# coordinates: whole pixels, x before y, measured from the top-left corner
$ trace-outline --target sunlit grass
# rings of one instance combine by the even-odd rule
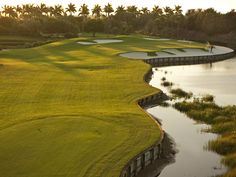
[[[171,46],[175,48],[186,47],[186,44],[169,44],[165,42],[150,41],[144,40],[142,36],[109,36],[124,40],[124,43],[104,44],[85,46],[78,44],[78,40],[93,40],[97,38],[86,37],[66,40],[30,49],[12,50],[0,52],[0,89],[0,172],[2,177],[50,177],[54,176],[105,177],[119,176],[120,171],[129,160],[143,150],[150,146],[160,138],[160,128],[137,106],[136,101],[140,98],[158,92],[158,90],[150,87],[143,81],[143,77],[150,67],[141,61],[130,60],[117,56],[123,52],[152,50],[154,51]],[[98,34],[98,38],[106,38],[107,35]],[[187,46],[195,47],[196,44]]]

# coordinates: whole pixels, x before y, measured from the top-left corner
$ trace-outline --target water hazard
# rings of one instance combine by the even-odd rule
[[[160,175],[160,177],[212,177],[223,173],[227,171],[227,167],[221,164],[221,156],[206,149],[209,140],[216,139],[217,134],[207,133],[201,130],[207,129],[208,125],[196,123],[194,120],[188,118],[186,115],[179,112],[171,107],[163,107],[157,106],[146,110],[161,121],[163,129],[174,139],[178,152],[176,155],[175,162],[165,168]],[[161,85],[161,78],[165,77],[169,81],[174,83],[173,88],[180,88],[186,91],[190,91],[197,95],[211,94],[215,96],[216,103],[222,105],[236,104],[236,71],[236,58],[217,63],[209,64],[186,66],[182,66],[166,67],[154,69],[154,74],[150,84],[155,87],[160,88],[167,94],[169,90]]]

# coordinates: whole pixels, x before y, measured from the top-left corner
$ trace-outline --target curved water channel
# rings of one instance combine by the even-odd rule
[[[160,177],[212,177],[223,173],[227,171],[227,167],[221,164],[221,156],[215,153],[210,151],[206,148],[208,141],[215,139],[218,135],[201,131],[209,126],[207,125],[198,123],[171,107],[166,107],[156,106],[147,109],[147,112],[159,119],[165,132],[174,139],[176,145],[177,153],[175,158],[175,162],[169,165],[161,172]],[[215,96],[216,103],[222,105],[236,104],[236,58],[212,64],[206,64],[186,66],[178,66],[157,68],[153,68],[153,77],[149,84],[155,87],[159,88],[168,94],[168,89],[161,85],[161,78],[164,77],[169,81],[174,83],[173,88],[180,88],[186,91],[190,91],[194,93],[194,95],[203,95],[207,93]]]

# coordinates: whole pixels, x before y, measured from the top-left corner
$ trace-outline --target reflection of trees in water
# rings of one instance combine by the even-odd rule
[[[236,57],[234,57],[234,58],[219,62],[213,63],[215,62],[211,63],[199,65],[202,66],[200,67],[206,70],[214,70],[212,69],[219,71],[223,71],[228,72],[234,70],[235,70],[236,66]]]
[[[212,63],[204,64],[202,64],[201,67],[206,70],[212,69],[214,66],[213,67],[214,63],[210,62]]]

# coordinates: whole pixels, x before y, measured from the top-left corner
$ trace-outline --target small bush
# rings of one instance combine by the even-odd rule
[[[169,87],[173,86],[173,83],[168,81],[165,81],[160,84],[165,87]]]
[[[180,98],[188,98],[188,99],[192,97],[193,95],[191,92],[187,92],[179,88],[175,89],[171,89],[170,93],[175,97]]]
[[[228,135],[226,136],[220,137],[216,140],[211,141],[208,143],[208,147],[212,150],[222,155],[226,155],[236,152],[236,135],[234,134],[230,134],[232,135]]]
[[[163,77],[161,79],[163,82],[167,80],[165,79],[167,78]]]
[[[204,102],[214,102],[214,96],[208,94],[208,95],[203,96],[201,100]]]
[[[159,106],[164,107],[170,107],[170,104],[167,102],[161,102],[159,105]]]

